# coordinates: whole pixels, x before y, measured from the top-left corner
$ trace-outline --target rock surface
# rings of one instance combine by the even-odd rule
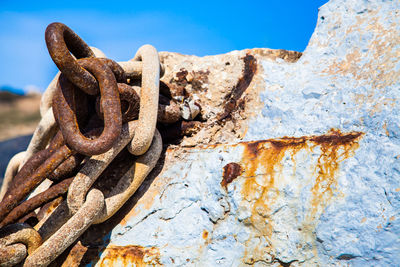
[[[120,212],[105,225],[93,226],[81,239],[82,245],[102,248],[94,263],[98,266],[109,266],[117,262],[177,266],[390,266],[400,263],[400,60],[400,1],[332,0],[320,9],[317,27],[304,54],[280,50],[254,49],[201,58],[164,52],[160,56],[167,70],[162,80],[176,99],[190,99],[202,108],[192,136],[184,138],[180,144],[167,146],[163,158],[139,191]],[[75,255],[88,255],[87,248],[74,247]],[[93,236],[99,236],[100,228],[103,234],[102,240],[93,241]]]

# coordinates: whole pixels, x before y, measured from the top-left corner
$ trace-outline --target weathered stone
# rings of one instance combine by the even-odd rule
[[[125,257],[139,264],[162,264],[172,266],[382,266],[393,266],[400,262],[400,64],[400,1],[332,0],[320,9],[317,27],[304,54],[281,50],[253,49],[200,58],[165,52],[161,53],[161,60],[166,68],[162,81],[169,87],[174,98],[192,100],[201,106],[201,129],[189,137],[185,137],[179,145],[169,145],[162,160],[141,188],[120,213],[105,225],[92,227],[82,240],[86,244],[103,229],[104,238],[95,245],[105,242],[106,247],[96,262],[99,267],[110,261],[126,262]]]

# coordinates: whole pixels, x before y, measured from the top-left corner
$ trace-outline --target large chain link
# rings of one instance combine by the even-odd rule
[[[118,63],[109,59],[97,48],[90,47],[68,27],[61,23],[51,23],[46,30],[46,42],[50,55],[60,71],[52,81],[42,96],[40,108],[42,118],[26,151],[18,154],[10,161],[0,193],[0,266],[12,266],[20,263],[26,266],[47,266],[75,241],[90,225],[103,222],[115,214],[135,192],[157,163],[162,151],[162,138],[156,127],[158,123],[175,123],[182,119],[182,108],[173,100],[159,94],[160,75],[164,73],[156,49],[149,45],[142,46],[132,60]],[[113,188],[105,190],[94,187],[95,183],[118,154],[126,148],[137,157],[133,162],[126,162],[130,166]],[[53,201],[60,204],[51,212],[47,214],[44,205]],[[29,220],[34,227],[18,223]],[[39,216],[35,211],[38,207],[43,215]]]
[[[19,263],[25,258],[27,254],[31,255],[42,243],[42,239],[38,232],[33,229],[33,228],[26,224],[12,224],[0,229],[0,266],[11,266],[15,265]]]

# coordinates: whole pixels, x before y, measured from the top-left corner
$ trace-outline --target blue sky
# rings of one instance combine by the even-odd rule
[[[201,56],[225,53],[234,50],[259,47],[304,51],[317,23],[318,8],[327,2],[327,0],[250,1],[98,1],[79,1],[75,0],[65,1],[28,1],[0,0],[0,87],[5,85],[23,89],[33,86],[43,91],[58,71],[48,54],[44,39],[44,32],[47,25],[56,21],[65,23],[90,45],[100,48],[108,57],[118,61],[129,60],[140,46],[147,43],[154,45],[160,51],[170,51]]]

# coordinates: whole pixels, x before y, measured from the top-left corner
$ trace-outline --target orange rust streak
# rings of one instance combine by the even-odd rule
[[[209,232],[206,230],[204,230],[202,234],[203,239],[207,239],[208,237]]]
[[[263,235],[270,236],[272,233],[272,226],[268,219],[271,213],[270,209],[271,205],[275,202],[279,194],[279,190],[275,186],[275,176],[281,172],[284,165],[280,164],[287,150],[290,152],[291,158],[295,164],[295,157],[299,150],[306,148],[312,149],[319,145],[321,150],[321,154],[315,167],[314,173],[316,176],[312,189],[312,197],[311,201],[312,209],[311,213],[314,216],[317,211],[324,207],[333,195],[332,187],[335,182],[335,176],[339,168],[339,163],[350,156],[350,151],[354,151],[357,146],[357,140],[364,133],[358,132],[353,132],[344,134],[337,130],[331,130],[328,134],[317,136],[288,137],[243,143],[245,148],[241,162],[244,169],[244,175],[245,179],[242,191],[244,198],[252,204],[252,214],[250,218],[253,224]],[[259,175],[256,174],[259,167],[263,168]]]
[[[363,134],[358,132],[351,133],[344,135],[338,131],[332,130],[330,135],[325,135],[312,138],[311,140],[315,145],[319,145],[321,149],[321,155],[319,156],[315,170],[316,176],[315,183],[311,190],[313,198],[312,197],[311,204],[313,209],[311,215],[314,216],[322,207],[334,196],[333,186],[335,186],[337,182],[335,177],[339,169],[339,163],[350,156],[352,152],[358,148],[358,143],[355,141]]]
[[[259,231],[265,235],[270,236],[272,233],[272,225],[269,223],[265,223],[265,219],[269,217],[270,211],[270,206],[273,202],[278,191],[274,189],[276,168],[281,168],[280,163],[284,156],[286,148],[289,147],[288,143],[293,143],[293,140],[289,139],[284,139],[280,140],[268,140],[267,143],[264,141],[249,142],[245,148],[243,155],[242,161],[245,168],[245,175],[247,178],[244,183],[242,192],[249,202],[253,200],[251,221],[254,226],[263,227]],[[256,170],[262,165],[265,169],[264,175],[259,177],[261,181],[257,180]],[[300,140],[295,140],[296,145],[302,142],[296,142]]]
[[[105,249],[103,253],[104,257],[103,256],[99,265],[100,266],[132,266],[134,263],[134,266],[161,266],[160,260],[159,262],[160,257],[158,249],[153,247],[149,248],[143,247],[141,246],[129,245],[127,246],[110,246]]]

